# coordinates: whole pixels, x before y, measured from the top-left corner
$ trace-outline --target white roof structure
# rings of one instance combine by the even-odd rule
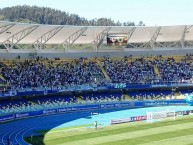
[[[7,49],[11,49],[14,45],[23,44],[32,45],[36,48],[40,48],[44,45],[47,44],[64,45],[65,47],[69,47],[73,44],[92,44],[93,48],[97,50],[101,43],[107,34],[124,34],[128,35],[128,43],[135,47],[145,46],[144,44],[148,44],[147,46],[153,48],[159,45],[160,47],[168,43],[171,44],[175,43],[176,45],[180,45],[180,47],[185,47],[185,45],[192,44],[193,40],[193,25],[166,26],[158,26],[148,27],[132,26],[126,27],[120,26],[82,26],[50,25],[28,24],[24,23],[0,22],[0,44],[5,46]]]

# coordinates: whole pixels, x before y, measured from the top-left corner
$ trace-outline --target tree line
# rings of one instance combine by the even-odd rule
[[[88,26],[136,26],[134,25],[144,26],[145,24],[141,21],[137,24],[133,23],[135,22],[127,21],[122,23],[119,21],[116,22],[110,18],[103,18],[93,19],[89,20],[76,14],[70,14],[67,12],[58,10],[51,8],[46,7],[30,6],[25,5],[23,6],[18,6],[8,7],[0,9],[0,20],[14,22],[33,23],[43,24],[56,25],[69,25]]]

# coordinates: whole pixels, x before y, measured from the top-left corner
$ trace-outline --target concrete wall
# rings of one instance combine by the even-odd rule
[[[134,49],[136,50],[130,50],[124,51],[118,50],[114,50],[114,52],[111,50],[109,50],[105,52],[64,52],[60,51],[46,52],[46,51],[36,54],[39,56],[50,58],[60,57],[61,58],[73,58],[86,57],[90,58],[91,57],[102,57],[106,56],[115,57],[122,57],[131,55],[134,56],[139,56],[144,55],[142,56],[147,56],[154,55],[152,56],[162,55],[167,56],[180,55],[184,55],[188,53],[192,53],[193,55],[193,49],[188,48],[184,49],[167,49],[161,48],[163,49],[156,49],[152,50],[148,49],[141,50]],[[5,59],[3,58],[11,59],[15,59],[19,54],[21,58],[31,58],[32,53],[27,52],[23,52],[19,50],[12,52],[0,52],[0,59]]]

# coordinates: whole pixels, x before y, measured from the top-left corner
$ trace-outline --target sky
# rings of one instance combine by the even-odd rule
[[[0,8],[8,7],[13,6],[20,5],[41,6],[48,7],[75,14],[78,14],[80,17],[84,17],[88,19],[100,18],[103,17],[110,18],[113,20],[123,22],[128,21],[135,22],[136,24],[140,21],[144,22],[146,26],[154,26],[159,25],[157,26],[172,25],[184,25],[193,24],[193,0],[0,0]]]

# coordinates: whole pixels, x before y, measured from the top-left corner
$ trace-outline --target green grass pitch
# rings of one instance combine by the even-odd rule
[[[144,145],[188,145],[193,144],[193,116],[185,116],[181,117],[176,117],[176,120],[169,119],[158,122],[150,123],[142,122],[124,123],[126,124],[112,125],[107,127],[95,129],[93,128],[91,129],[87,128],[87,125],[83,126],[80,126],[72,128],[67,128],[52,130],[48,132],[44,134],[44,137],[33,137],[31,142],[31,138],[26,138],[26,140],[34,145],[135,145],[139,144]]]

